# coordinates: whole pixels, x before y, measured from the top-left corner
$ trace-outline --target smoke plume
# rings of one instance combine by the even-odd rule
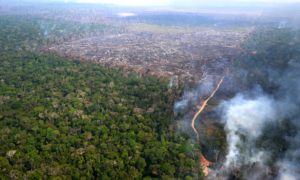
[[[300,63],[300,58],[298,57],[289,61],[289,66],[282,77],[276,78],[275,82],[279,87],[277,91],[272,95],[265,94],[260,86],[255,87],[251,92],[238,94],[233,98],[227,101],[222,102],[219,107],[222,111],[222,121],[225,125],[225,131],[227,134],[227,154],[225,160],[220,168],[211,173],[210,179],[214,179],[222,174],[223,178],[228,178],[234,169],[241,169],[246,166],[249,168],[243,171],[248,172],[247,179],[269,179],[288,180],[299,179],[300,175],[300,113],[300,81],[299,77]],[[271,156],[272,152],[270,150],[257,145],[258,139],[267,134],[273,134],[279,137],[285,138],[285,141],[289,144],[287,150],[279,154],[275,164],[277,171],[277,176],[270,176],[271,171],[267,162],[271,160]],[[279,130],[283,128],[282,121],[290,122],[297,133],[288,133]],[[254,163],[260,165],[260,168],[250,168]],[[269,126],[276,126],[271,131],[267,131]],[[220,171],[225,169],[225,173]],[[274,141],[272,146],[275,146],[275,142]]]
[[[209,95],[214,89],[214,79],[212,76],[208,75],[207,74],[198,84],[198,85],[195,90],[191,91],[186,90],[183,97],[181,101],[177,102],[174,106],[175,110],[179,111],[182,109],[187,108],[189,104],[196,105],[198,105],[197,101],[201,99],[206,95]]]
[[[276,111],[276,101],[272,97],[267,95],[263,93],[260,87],[256,87],[251,93],[247,94],[239,94],[231,100],[223,102],[222,105],[224,112],[222,120],[225,124],[225,130],[227,134],[228,152],[226,158],[225,167],[229,167],[232,165],[236,167],[240,167],[241,165],[256,162],[262,162],[266,157],[266,153],[262,150],[257,149],[253,148],[253,142],[260,136],[265,125],[273,121],[275,121],[277,116]],[[241,136],[246,137],[246,140],[242,141]]]

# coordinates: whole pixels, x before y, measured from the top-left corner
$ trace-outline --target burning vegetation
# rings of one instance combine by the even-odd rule
[[[300,97],[299,93],[300,43],[299,19],[295,11],[289,13],[281,11],[274,15],[269,9],[213,10],[158,9],[87,5],[60,6],[56,4],[41,5],[21,3],[17,5],[2,3],[0,9],[0,136],[0,179],[176,179],[274,179],[278,180],[299,179],[300,166],[299,143]]]

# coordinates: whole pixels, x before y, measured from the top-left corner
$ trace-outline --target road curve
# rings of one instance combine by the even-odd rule
[[[200,145],[200,140],[199,135],[197,131],[194,126],[195,119],[197,118],[197,117],[203,110],[207,104],[207,103],[214,95],[219,88],[221,84],[223,81],[224,77],[222,77],[217,87],[209,97],[209,98],[204,101],[201,107],[199,107],[199,111],[195,114],[193,119],[192,120],[191,126],[197,135],[198,142]],[[206,176],[208,173],[208,166],[212,163],[205,159],[205,158],[201,152],[202,159],[201,157],[201,165],[203,169],[203,171],[205,174]]]

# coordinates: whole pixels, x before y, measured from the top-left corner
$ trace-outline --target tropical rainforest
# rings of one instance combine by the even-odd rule
[[[138,74],[119,70],[98,64],[83,62],[79,60],[69,61],[61,57],[59,53],[43,53],[29,50],[25,47],[34,44],[42,44],[46,37],[39,33],[39,26],[34,19],[29,18],[27,23],[21,23],[29,17],[24,16],[18,17],[0,16],[1,28],[0,89],[0,132],[1,136],[0,149],[0,179],[19,179],[23,177],[30,179],[144,179],[168,179],[176,176],[182,179],[200,179],[203,175],[200,165],[201,152],[199,144],[190,144],[191,135],[182,127],[174,121],[173,112],[173,104],[182,95],[183,87],[173,88],[168,87],[169,80],[152,76],[148,76],[141,79]],[[28,43],[34,38],[33,44]]]
[[[108,23],[81,22],[76,20],[68,21],[56,13],[55,18],[34,14],[12,15],[0,15],[0,162],[0,179],[19,179],[38,180],[42,179],[59,180],[90,180],[141,179],[145,180],[158,179],[169,179],[200,180],[205,176],[201,167],[202,149],[209,149],[208,145],[199,144],[190,124],[186,125],[179,120],[186,115],[174,111],[174,105],[183,96],[185,89],[194,89],[183,85],[169,86],[170,79],[149,75],[141,77],[137,72],[93,62],[84,61],[80,58],[73,60],[66,59],[58,52],[41,51],[46,45],[106,34],[127,31],[123,27]],[[226,75],[224,83],[231,91],[230,98],[240,91],[252,89],[259,83],[264,91],[275,96],[280,92],[276,79],[280,79],[286,72],[290,62],[299,60],[300,31],[288,28],[261,27],[256,28],[240,46],[245,52],[231,61],[230,75]],[[256,147],[272,149],[268,165],[274,169],[277,158],[282,158],[292,145],[284,136],[295,137],[297,130],[289,119],[283,119],[281,124],[267,126],[265,131],[273,131],[275,128],[277,133],[263,134],[256,142]],[[212,135],[216,138],[209,145],[216,146],[223,158],[227,151],[226,136],[223,129]],[[245,171],[241,170],[234,174],[232,179],[244,179]],[[286,84],[285,88],[294,91],[299,91],[291,84]],[[151,22],[158,25],[160,16],[156,16]],[[219,102],[208,101],[209,105],[218,106]],[[174,19],[169,17],[168,22],[172,25]],[[25,7],[26,13],[31,10]],[[188,18],[182,15],[182,19]]]

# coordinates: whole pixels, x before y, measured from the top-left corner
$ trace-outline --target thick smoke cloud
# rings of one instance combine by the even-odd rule
[[[253,172],[248,174],[248,179],[269,179],[288,180],[299,179],[300,175],[300,124],[299,126],[300,118],[300,81],[299,77],[300,63],[300,55],[298,57],[289,61],[289,66],[283,76],[274,78],[279,88],[277,92],[272,96],[264,93],[260,87],[258,86],[250,92],[246,93],[240,93],[230,100],[223,102],[220,106],[220,108],[223,112],[222,121],[225,125],[225,129],[227,136],[228,152],[221,168],[216,170],[211,173],[210,179],[214,179],[221,174],[224,178],[229,176],[233,169],[241,169],[243,165],[250,165],[254,163],[259,163],[261,168],[256,168],[248,169],[247,172]],[[267,126],[281,123],[282,119],[290,120],[299,133],[295,136],[291,135],[285,135],[285,139],[290,145],[288,150],[284,152],[283,156],[277,160],[276,166],[278,170],[278,175],[275,177],[269,175],[270,171],[266,162],[270,159],[269,155],[271,154],[270,150],[260,148],[256,146],[256,142],[264,133],[273,133],[282,136],[279,132],[265,132]],[[225,173],[220,172],[225,169]]]
[[[257,88],[248,94],[238,94],[237,96],[230,100],[222,103],[222,107],[224,110],[224,112],[222,120],[225,124],[225,130],[227,134],[228,152],[226,158],[225,167],[236,166],[234,167],[239,167],[244,164],[264,161],[266,154],[263,150],[259,150],[252,147],[255,140],[260,136],[265,125],[271,122],[276,120],[277,115],[276,106],[276,101],[270,96],[263,93],[260,87],[255,87]],[[241,135],[248,137],[245,143],[242,139],[241,139]],[[241,152],[244,148],[245,151]]]
[[[300,169],[297,159],[300,158],[300,137],[299,112],[300,98],[300,80],[298,80],[300,67],[300,58],[296,58],[289,61],[289,67],[282,77],[272,77],[279,88],[277,92],[272,95],[263,92],[262,88],[258,84],[252,91],[245,93],[239,93],[233,98],[227,101],[223,101],[219,107],[222,112],[221,122],[225,124],[224,129],[227,134],[227,154],[224,161],[219,168],[211,171],[209,179],[223,178],[226,179],[231,176],[233,171],[248,166],[246,170],[248,179],[274,179],[274,176],[270,175],[271,170],[267,164],[271,154],[270,149],[265,149],[257,146],[256,143],[263,134],[268,133],[279,133],[277,132],[265,132],[266,127],[273,124],[280,124],[283,119],[290,119],[299,130],[299,135],[294,137],[284,137],[292,144],[299,144],[299,146],[291,146],[284,156],[278,160],[275,164],[278,170],[278,174],[275,178],[279,180],[292,179],[300,176],[294,169]],[[206,96],[211,94],[214,89],[214,85],[215,79],[211,76],[205,76],[194,91],[186,91],[183,99],[175,104],[174,107],[177,111],[193,106],[198,105],[200,100],[206,99]]]

